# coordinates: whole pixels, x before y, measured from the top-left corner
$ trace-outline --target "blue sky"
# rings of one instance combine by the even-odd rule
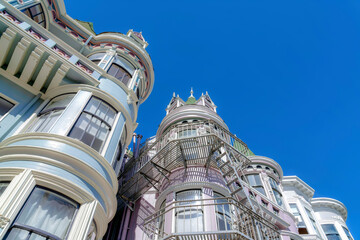
[[[174,91],[186,100],[192,86],[196,98],[207,90],[217,106],[219,115],[224,119],[232,132],[245,141],[255,154],[273,158],[281,165],[286,175],[297,175],[316,190],[315,197],[330,197],[342,201],[349,211],[347,224],[355,239],[360,239],[360,210],[359,206],[360,130],[360,2],[353,0],[279,0],[191,1],[187,0],[179,1],[170,0],[164,1],[113,1],[106,4],[93,0],[65,1],[68,14],[77,19],[94,22],[95,32],[114,31],[125,33],[130,29],[141,31],[150,45],[147,49],[152,58],[155,70],[155,87],[150,97],[140,108],[138,133],[148,137],[154,135]]]

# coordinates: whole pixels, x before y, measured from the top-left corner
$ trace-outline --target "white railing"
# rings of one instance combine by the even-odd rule
[[[179,235],[184,236],[198,236],[193,239],[242,239],[275,240],[279,239],[279,234],[272,224],[268,222],[258,215],[234,199],[229,197],[220,197],[222,198],[203,199],[179,201],[174,201],[170,203],[145,219],[143,225],[143,229],[144,235],[143,240],[178,239],[174,237]],[[209,229],[211,219],[216,221],[216,229]],[[256,232],[256,224],[258,224],[261,236]],[[176,227],[169,226],[169,224],[174,226]]]
[[[129,179],[151,160],[151,159],[172,141],[176,140],[194,138],[208,135],[209,136],[216,136],[223,143],[228,146],[232,148],[234,152],[238,153],[242,158],[247,159],[246,157],[252,154],[245,143],[231,133],[226,129],[215,122],[210,120],[208,121],[203,121],[188,123],[182,123],[174,125],[168,129],[152,144],[143,146],[146,148],[140,150],[141,154],[138,158],[131,158],[125,166],[124,170],[122,174],[125,180],[125,182]]]

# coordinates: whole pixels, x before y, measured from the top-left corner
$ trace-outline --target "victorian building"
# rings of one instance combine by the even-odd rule
[[[147,240],[175,239],[194,240],[276,239],[291,240],[307,239],[354,240],[346,226],[347,210],[341,202],[327,198],[313,198],[314,190],[296,176],[284,176],[281,166],[270,158],[256,155],[232,132],[217,113],[215,105],[207,92],[197,99],[192,95],[185,101],[174,94],[166,110],[166,115],[160,125],[155,136],[140,146],[139,138],[132,153],[125,150],[134,138],[139,107],[149,97],[154,84],[154,73],[151,60],[145,49],[148,45],[141,33],[130,30],[126,35],[119,33],[107,33],[95,34],[91,23],[75,20],[66,14],[63,0],[0,0],[0,239],[17,240],[59,239],[80,240],[86,239]]]
[[[106,239],[143,239],[147,240],[174,239],[195,240],[210,239],[267,239],[300,240],[304,239],[353,240],[345,222],[347,215],[346,207],[338,201],[327,198],[313,198],[314,190],[296,176],[284,176],[281,166],[275,161],[267,157],[255,155],[246,144],[233,134],[216,111],[216,106],[207,93],[196,100],[191,90],[191,96],[185,101],[174,94],[166,110],[166,114],[153,138],[149,139],[133,157],[127,160],[119,176],[119,192],[124,208],[112,230],[113,235],[108,235]]]
[[[147,43],[141,34],[131,30],[126,34],[108,32],[95,35],[91,23],[75,20],[66,14],[65,6],[62,0],[0,0],[0,239],[102,239],[117,210],[118,174],[126,147],[131,141],[137,119],[139,106],[147,99],[154,85],[154,73],[152,63],[146,49]]]

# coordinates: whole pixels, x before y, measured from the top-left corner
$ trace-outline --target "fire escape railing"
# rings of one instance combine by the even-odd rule
[[[142,167],[149,163],[151,159],[165,147],[166,147],[169,142],[177,139],[194,138],[201,136],[210,135],[216,136],[220,139],[227,145],[233,148],[244,161],[242,164],[250,162],[246,157],[252,154],[252,153],[244,142],[231,133],[226,129],[212,120],[205,121],[185,124],[182,123],[172,126],[163,133],[160,138],[156,139],[156,141],[151,144],[145,144],[145,148],[141,149],[139,157],[135,158],[136,157],[131,158],[126,164],[122,173],[119,177],[125,177],[125,181],[129,179],[136,173],[140,171]]]
[[[274,240],[279,239],[279,234],[272,224],[233,198],[229,197],[179,201],[174,201],[170,203],[145,219],[143,225],[144,235],[143,240],[182,239],[245,239],[259,239],[257,232],[256,224],[260,230],[261,239]],[[215,221],[216,229],[205,229],[205,219],[212,219]],[[172,224],[165,224],[166,215],[169,215],[173,222]],[[171,226],[176,227],[173,230]]]

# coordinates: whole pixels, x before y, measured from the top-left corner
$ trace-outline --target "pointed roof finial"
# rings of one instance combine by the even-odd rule
[[[208,95],[208,92],[206,90],[206,95]]]
[[[177,96],[176,95],[174,91],[173,93],[173,97]]]
[[[193,88],[191,86],[191,92],[190,90],[191,96],[192,98],[193,96]]]

